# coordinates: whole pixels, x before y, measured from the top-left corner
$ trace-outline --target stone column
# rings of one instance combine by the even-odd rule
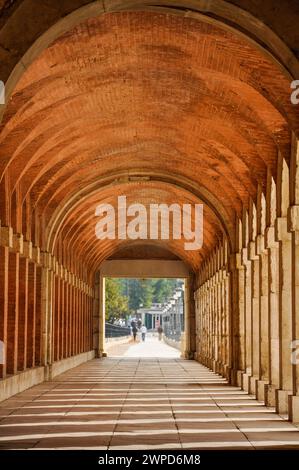
[[[266,230],[265,246],[268,248],[269,256],[268,254],[269,284],[268,296],[269,314],[269,356],[270,360],[269,369],[269,384],[265,386],[265,405],[274,407],[276,403],[276,391],[279,387],[281,360],[279,334],[279,244],[275,239],[275,231],[273,226],[269,226]]]
[[[201,343],[200,352],[200,360],[202,364],[206,355],[206,297],[205,284],[206,283],[202,284],[200,288],[201,294],[201,330],[200,334],[201,336],[200,345]]]
[[[0,246],[0,284],[2,287],[0,290],[0,330],[1,352],[0,350],[1,359],[3,359],[3,365],[1,360],[0,362],[0,378],[6,378],[7,352],[7,326],[8,304],[8,268],[9,248],[6,246]],[[0,240],[2,243],[2,237]]]
[[[64,309],[65,313],[65,323],[64,342],[65,346],[64,351],[64,358],[67,358],[69,355],[69,288],[68,277],[66,273],[65,292],[65,305]]]
[[[216,286],[217,292],[217,360],[217,373],[222,373],[222,363],[221,342],[221,274],[222,274],[220,269],[219,269],[216,275],[217,282]]]
[[[245,331],[245,272],[245,268],[242,262],[242,258],[240,253],[236,253],[236,262],[238,290],[238,349],[238,360],[236,364],[236,384],[241,387],[242,385],[242,377],[245,370]]]
[[[292,240],[293,280],[293,287],[294,289],[292,303],[292,312],[294,328],[292,340],[292,349],[291,353],[293,374],[294,379],[293,386],[293,394],[289,398],[289,416],[292,421],[299,424],[299,205],[290,206],[289,215],[289,226],[292,233]]]
[[[19,253],[9,252],[8,269],[8,303],[7,326],[7,374],[16,374],[17,370],[18,335],[18,317],[19,309],[18,311],[19,283]]]
[[[63,340],[64,332],[64,283],[63,279],[59,279],[60,291],[60,308],[59,329],[59,358],[58,358],[60,361],[63,357],[63,352],[64,344]]]
[[[290,351],[291,342],[293,335],[292,326],[292,244],[291,235],[288,230],[286,217],[280,217],[276,219],[276,237],[279,242],[279,263],[280,267],[279,272],[279,327],[281,350],[280,390],[277,391],[277,413],[284,414],[288,412],[289,395],[292,395],[293,389],[293,383],[291,358]]]
[[[76,318],[75,325],[76,325],[75,332],[75,338],[76,350],[75,354],[78,354],[79,352],[79,348],[80,330],[79,332],[80,325],[79,318],[80,310],[79,297],[80,293],[78,285],[78,281],[76,278],[75,297],[75,303],[76,307],[75,310],[76,314]]]
[[[256,254],[256,249],[255,242],[249,242],[249,257],[251,261],[251,274],[252,272],[251,281],[252,285],[251,312],[251,352],[252,356],[251,363],[252,365],[249,392],[256,395],[256,385],[257,381],[260,377],[260,262],[259,258]]]
[[[252,332],[252,323],[251,319],[252,301],[251,302],[252,294],[251,271],[251,262],[248,256],[248,248],[242,248],[242,263],[245,267],[245,372],[243,375],[242,380],[243,388],[249,393],[249,378],[252,372],[252,354],[251,356],[252,346],[251,340]]]
[[[225,297],[226,309],[225,307],[226,313],[225,320],[226,336],[225,334],[226,340],[226,364],[227,364],[226,368],[225,375],[228,380],[231,380],[231,371],[233,362],[232,339],[232,325],[231,296],[232,280],[231,273],[227,272],[225,280]]]
[[[60,298],[59,279],[56,273],[55,272],[54,285],[55,285],[54,292],[54,296],[53,329],[53,361],[57,361],[59,358],[59,316],[60,302]]]
[[[268,251],[265,247],[265,240],[263,235],[257,235],[257,253],[260,258],[260,296],[259,300],[260,322],[260,376],[257,385],[257,399],[265,402],[265,385],[269,385],[269,363],[270,359],[269,332],[269,266]]]
[[[204,341],[204,349],[203,364],[207,365],[209,352],[209,340],[208,336],[209,328],[209,294],[208,281],[206,280],[203,287],[204,289],[204,337],[203,335]]]
[[[53,360],[53,308],[54,310],[53,302],[54,274],[52,268],[53,257],[49,257],[50,263],[48,267],[43,269],[42,274],[42,296],[43,313],[45,320],[43,323],[43,346],[44,350],[43,357],[43,361],[44,365],[50,365]]]
[[[292,275],[292,284],[293,288],[292,303],[293,330],[292,343],[292,354],[293,386],[293,395],[289,397],[289,416],[292,421],[299,424],[299,141],[294,134],[292,139],[291,160],[291,181],[290,204],[288,212],[289,230],[291,231],[292,239],[292,260],[293,264]]]
[[[106,357],[107,355],[105,352],[105,278],[101,275],[100,274],[99,283],[99,307],[98,318],[99,324],[98,351],[98,357]]]
[[[217,346],[216,348],[216,326],[217,316],[216,291],[217,293],[216,286],[216,275],[214,274],[211,280],[211,308],[210,312],[211,316],[211,334],[212,338],[211,347],[211,367],[213,371],[216,371],[215,366],[216,366],[215,359]]]
[[[69,325],[68,344],[68,354],[69,358],[72,354],[73,346],[73,287],[71,281],[71,275],[70,272],[68,276],[69,288],[69,299],[68,303],[69,307]]]
[[[185,308],[185,333],[184,338],[185,336],[184,346],[183,357],[187,359],[193,359],[195,351],[195,320],[194,297],[194,293],[192,287],[192,277],[190,277],[185,280],[184,306]]]
[[[230,327],[230,343],[229,341],[230,347],[229,348],[231,352],[230,355],[229,365],[230,371],[230,377],[232,384],[237,384],[237,372],[239,369],[239,363],[240,347],[239,334],[240,330],[239,325],[240,321],[239,314],[239,299],[238,278],[239,274],[237,268],[237,259],[236,254],[231,254],[229,261],[229,277],[230,281],[229,288],[229,305],[230,309],[227,310],[226,315],[230,315],[231,322]]]
[[[205,329],[204,318],[204,311],[205,307],[204,302],[204,289],[203,285],[201,285],[199,290],[200,294],[200,322],[199,341],[199,345],[200,362],[202,362],[202,360],[204,353],[204,333]]]
[[[194,359],[197,360],[198,358],[199,346],[198,335],[199,329],[200,315],[199,306],[198,291],[197,289],[194,293],[195,314],[195,338],[196,350],[194,355]]]
[[[220,295],[220,306],[221,310],[220,325],[220,331],[221,353],[221,364],[222,372],[221,370],[222,375],[225,375],[226,371],[227,364],[226,363],[226,340],[225,336],[226,332],[226,327],[225,323],[226,319],[225,317],[226,313],[225,304],[225,272],[222,268],[221,272]]]
[[[213,342],[213,338],[212,333],[213,335],[213,330],[212,317],[213,313],[212,309],[213,295],[212,288],[213,290],[212,282],[211,278],[210,278],[207,283],[208,289],[208,327],[207,332],[209,349],[208,350],[208,358],[207,364],[210,369],[212,366],[212,360]]]
[[[28,259],[25,257],[20,257],[19,276],[19,300],[18,298],[19,306],[19,324],[18,347],[18,370],[23,372],[26,368],[27,350],[27,335],[28,313]]]

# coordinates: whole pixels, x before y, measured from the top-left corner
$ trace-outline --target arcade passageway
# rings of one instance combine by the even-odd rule
[[[102,443],[104,447],[132,443],[131,437],[122,435],[136,422],[125,413],[141,391],[151,398],[158,387],[163,411],[155,403],[154,411],[159,413],[158,429],[165,429],[165,442],[188,446],[202,439],[209,445],[210,439],[225,445],[264,446],[263,430],[274,436],[281,432],[288,442],[298,441],[297,428],[281,419],[278,413],[299,424],[299,105],[292,98],[292,82],[299,78],[298,2],[293,0],[254,2],[247,0],[165,0],[152,2],[144,0],[58,1],[0,1],[0,79],[5,85],[5,104],[0,105],[0,348],[0,393],[2,416],[14,412],[1,420],[2,434],[12,436],[4,445],[44,446],[69,441],[63,432],[73,432],[87,394],[95,406],[112,390],[118,400],[115,414],[88,415],[87,436],[82,425],[72,445]],[[104,323],[105,281],[105,277],[172,277],[185,279],[185,335],[182,359],[151,360],[145,373],[138,359],[105,358]],[[96,208],[100,203],[117,207],[118,197],[125,195],[129,204],[203,204],[203,247],[186,251],[183,238],[131,239],[121,238],[100,240],[95,236]],[[43,436],[55,428],[56,438]],[[147,443],[159,438],[153,432]],[[141,419],[147,420],[147,413],[142,409]],[[145,383],[136,383],[146,373]],[[128,228],[120,222],[120,233]],[[196,420],[203,414],[206,424]]]

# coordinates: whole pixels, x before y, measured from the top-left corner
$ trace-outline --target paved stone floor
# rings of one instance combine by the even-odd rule
[[[94,360],[69,371],[51,381],[34,387],[0,404],[0,449],[149,449],[153,448],[176,449],[195,449],[234,448],[238,449],[281,448],[299,448],[299,433],[297,428],[238,388],[227,385],[225,380],[194,361],[186,361],[172,356],[178,353],[153,337],[146,342],[126,347],[125,356],[119,357],[115,355],[104,360]],[[156,356],[162,351],[170,356],[162,358]],[[151,351],[156,357],[147,358]]]
[[[143,343],[138,336],[136,344],[131,340],[121,345],[121,350],[119,345],[111,346],[108,350],[108,355],[111,357],[115,357],[121,356],[125,357],[146,358],[180,358],[180,351],[174,348],[170,347],[163,341],[158,341],[157,335],[149,333],[146,337],[145,341]]]

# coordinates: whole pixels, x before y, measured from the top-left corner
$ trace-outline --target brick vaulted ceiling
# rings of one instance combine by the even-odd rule
[[[7,222],[13,225],[16,232],[24,232],[43,248],[58,252],[62,243],[69,245],[87,262],[90,270],[95,270],[99,263],[120,248],[117,241],[99,242],[95,237],[95,206],[102,202],[115,203],[117,195],[126,194],[129,201],[145,203],[204,202],[204,246],[200,252],[186,252],[179,241],[168,242],[167,247],[195,270],[225,232],[231,237],[235,218],[256,194],[259,183],[265,189],[267,170],[271,172],[274,179],[278,152],[288,161],[290,151],[291,131],[299,133],[299,115],[290,102],[290,80],[275,63],[248,40],[218,25],[164,13],[139,11],[111,13],[87,20],[62,36],[41,53],[20,79],[8,103],[1,126],[0,143],[0,175],[6,177],[6,185],[11,196],[11,207],[6,209]],[[23,209],[20,217],[14,214],[14,205]]]

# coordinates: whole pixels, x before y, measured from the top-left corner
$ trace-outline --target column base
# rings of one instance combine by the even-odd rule
[[[259,379],[255,376],[251,376],[250,378],[249,376],[249,394],[257,396],[257,383]]]
[[[222,376],[226,379],[228,379],[227,375],[227,371],[228,367],[227,364],[222,364]]]
[[[236,385],[241,388],[243,387],[243,379],[244,371],[240,370],[237,370],[236,373]]]
[[[242,388],[242,379],[244,372],[245,371],[235,369],[231,369],[231,385],[233,385]]]
[[[298,424],[299,422],[299,396],[297,395],[295,396],[293,395],[288,397],[288,410],[289,418],[293,423]]]
[[[251,376],[250,374],[245,372],[242,377],[242,387],[245,392],[250,393],[250,380]]]
[[[228,382],[230,384],[232,384],[233,374],[232,372],[233,370],[229,365],[225,364],[223,368],[224,372],[223,376],[224,376],[225,380],[226,378]]]
[[[192,351],[185,351],[187,350],[183,351],[182,356],[182,358],[189,360],[190,360],[194,359],[194,352]]]
[[[257,400],[265,403],[266,401],[266,393],[265,388],[269,383],[268,381],[264,380],[258,380],[256,383],[256,392]]]
[[[269,407],[276,407],[276,402],[277,386],[276,386],[272,384],[266,384],[265,387],[265,405]]]
[[[219,361],[214,361],[213,370],[218,374],[222,376],[226,375],[225,374],[225,368],[224,364]]]
[[[103,351],[97,351],[97,353],[96,357],[98,358],[102,358],[107,357],[107,353]]]
[[[293,394],[292,393],[291,391],[281,390],[276,390],[276,412],[279,414],[284,415],[288,414],[289,410],[289,396]]]
[[[213,360],[211,358],[207,358],[207,359],[206,363],[208,368],[212,370],[213,370]]]

